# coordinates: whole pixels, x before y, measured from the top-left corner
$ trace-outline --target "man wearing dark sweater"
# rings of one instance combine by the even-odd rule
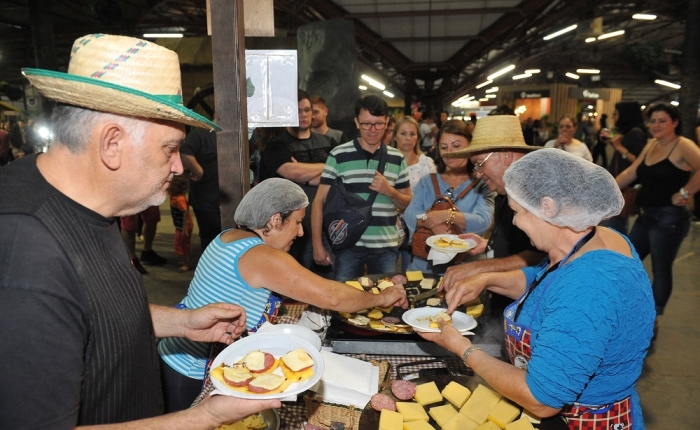
[[[27,68],[22,71],[42,95],[57,102],[52,118],[55,140],[47,153],[29,156],[0,169],[0,328],[0,429],[33,428],[70,429],[86,425],[113,424],[108,428],[209,429],[240,419],[252,413],[280,405],[278,400],[252,401],[217,395],[186,411],[164,416],[156,337],[178,336],[197,341],[231,343],[245,328],[245,312],[238,306],[220,303],[189,311],[148,304],[140,275],[132,265],[115,222],[115,217],[134,214],[164,201],[171,178],[183,172],[178,150],[184,135],[184,124],[212,129],[219,126],[181,106],[179,63],[176,53],[146,41],[129,37],[95,34],[76,40],[67,73]]]

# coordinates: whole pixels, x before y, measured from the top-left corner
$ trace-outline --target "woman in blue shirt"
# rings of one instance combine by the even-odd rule
[[[614,179],[605,169],[574,155],[555,149],[543,149],[526,155],[514,163],[503,175],[510,206],[515,213],[513,223],[528,235],[534,245],[549,255],[539,266],[503,273],[483,273],[470,278],[469,283],[459,281],[445,286],[449,313],[459,305],[476,297],[485,288],[517,300],[504,311],[507,348],[511,365],[486,354],[451,327],[442,323],[441,333],[421,335],[462,356],[463,361],[500,393],[552,424],[574,429],[608,430],[614,428],[641,430],[644,426],[636,385],[652,336],[655,311],[650,282],[636,252],[627,238],[608,228],[596,227],[601,220],[617,214],[622,209],[623,199]]]

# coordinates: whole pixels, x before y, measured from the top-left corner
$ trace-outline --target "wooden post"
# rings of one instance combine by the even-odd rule
[[[697,24],[697,19],[700,18],[700,0],[689,0],[687,12],[685,16],[686,22],[686,28],[683,49],[683,63],[681,67],[681,87],[679,94],[680,111],[682,123],[682,135],[695,141],[697,141],[696,126],[698,107],[700,99],[700,28]]]
[[[234,212],[243,197],[250,187],[249,174],[249,156],[247,134],[247,103],[246,90],[243,0],[210,0],[211,8],[213,67],[215,97],[215,120],[223,129],[217,133],[217,148],[222,229],[235,227]]]

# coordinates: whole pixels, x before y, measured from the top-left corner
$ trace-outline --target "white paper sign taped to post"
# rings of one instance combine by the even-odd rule
[[[298,126],[297,75],[297,52],[293,50],[246,50],[245,55],[248,126],[252,128],[257,127],[275,127]]]

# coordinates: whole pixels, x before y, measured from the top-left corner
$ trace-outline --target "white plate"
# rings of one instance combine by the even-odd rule
[[[439,332],[440,328],[434,328],[430,327],[428,318],[442,311],[446,311],[447,308],[425,307],[408,310],[404,313],[402,317],[405,322],[413,327],[415,331],[430,332]],[[452,313],[452,326],[462,333],[466,332],[476,327],[478,323],[473,317],[462,312],[456,311]]]
[[[245,399],[282,399],[305,391],[317,383],[323,375],[324,369],[324,361],[319,351],[307,341],[297,336],[290,336],[284,333],[256,333],[242,339],[237,340],[221,352],[214,360],[211,367],[213,369],[224,363],[230,365],[236,363],[251,351],[258,350],[269,353],[278,358],[295,349],[302,348],[309,354],[314,361],[314,373],[311,378],[297,383],[292,383],[283,393],[265,393],[257,394],[240,392],[230,388],[224,383],[210,376],[214,386],[224,394]],[[282,374],[282,370],[278,368],[273,373]]]
[[[319,336],[309,328],[295,324],[265,324],[258,330],[258,334],[265,333],[282,333],[286,335],[290,335],[297,336],[311,343],[316,349],[320,351],[322,346],[322,342]]]
[[[448,240],[459,239],[459,235],[449,234],[439,234],[437,235],[433,235],[426,239],[426,244],[432,248],[437,251],[444,252],[455,252],[460,253],[465,252],[477,246],[476,240],[468,239],[460,239],[465,241],[467,245],[466,248],[444,247],[440,247],[436,245],[436,241],[441,238],[447,239]]]

